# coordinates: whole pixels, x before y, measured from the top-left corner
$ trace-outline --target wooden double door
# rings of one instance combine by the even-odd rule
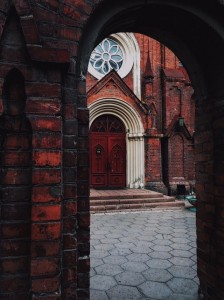
[[[91,168],[90,181],[91,187],[98,188],[120,188],[125,187],[126,183],[126,153],[125,130],[123,123],[116,117],[112,115],[104,115],[97,118],[92,125],[90,131],[90,151],[91,155],[90,164]]]

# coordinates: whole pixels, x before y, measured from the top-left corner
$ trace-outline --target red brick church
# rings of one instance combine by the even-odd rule
[[[87,80],[87,87],[88,107],[90,111],[90,185],[95,188],[140,188],[144,187],[170,194],[185,194],[194,184],[195,174],[194,157],[194,139],[195,105],[193,95],[193,89],[187,73],[180,61],[169,49],[157,41],[141,34],[125,33],[118,33],[110,36],[102,41],[93,51],[90,58]]]

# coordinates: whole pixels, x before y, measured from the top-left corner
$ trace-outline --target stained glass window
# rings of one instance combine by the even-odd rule
[[[122,49],[118,43],[114,40],[107,38],[106,38],[94,49],[91,55],[90,59],[90,63],[95,70],[104,75],[108,74],[113,68],[116,72],[117,71],[122,67],[124,57]]]

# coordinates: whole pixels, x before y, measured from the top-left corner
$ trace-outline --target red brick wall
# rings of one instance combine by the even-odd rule
[[[122,91],[122,86],[115,86],[112,82],[102,85],[103,80],[98,80],[88,73],[87,78],[87,89],[89,90],[95,86],[99,86],[98,91],[95,87],[96,92],[88,97],[88,105],[102,98],[115,98],[120,99],[128,103],[137,111],[141,118],[146,133],[145,144],[145,178],[146,186],[153,189],[156,182],[157,190],[165,192],[163,180],[164,180],[168,188],[171,181],[174,186],[180,182],[172,176],[177,170],[171,158],[166,168],[169,174],[162,169],[163,161],[169,160],[164,155],[171,157],[175,156],[174,150],[179,147],[174,138],[170,143],[171,145],[165,152],[161,147],[162,134],[166,137],[167,131],[171,130],[175,131],[175,128],[171,128],[176,117],[180,115],[184,117],[184,121],[188,130],[188,134],[192,137],[194,130],[194,122],[195,104],[192,98],[193,89],[186,72],[180,65],[179,59],[175,56],[173,52],[157,41],[142,34],[135,34],[140,50],[140,66],[142,95],[141,99],[137,100]],[[185,141],[183,155],[185,155],[181,162],[181,166],[185,171],[182,175],[185,184],[189,185],[189,181],[194,182],[194,163],[192,142]],[[148,97],[144,93],[144,78],[148,57],[149,54],[154,77],[151,84],[152,95]],[[121,79],[133,92],[133,78],[134,74],[131,71],[125,78]],[[152,103],[154,103],[155,117],[146,115],[149,108]],[[148,109],[144,109],[140,106],[136,104],[142,101],[147,103]],[[154,134],[160,134],[156,138]],[[152,121],[155,118],[154,126]],[[164,75],[162,75],[162,70],[164,70]]]
[[[1,181],[1,195],[1,242],[0,246],[1,260],[1,275],[0,282],[1,300],[25,300],[27,290],[26,284],[29,265],[21,267],[21,256],[31,254],[31,298],[45,300],[88,299],[89,244],[88,159],[88,114],[85,95],[86,83],[83,76],[78,70],[80,56],[78,52],[80,39],[88,34],[82,32],[84,26],[97,11],[98,4],[109,1],[71,1],[15,0],[14,3],[20,20],[22,35],[18,34],[18,26],[10,28],[8,38],[1,34],[8,29],[5,24],[12,1],[2,0],[0,4],[0,34],[1,38],[0,53],[0,109],[2,116],[4,111],[2,92],[6,76],[11,69],[16,68],[22,73],[25,80],[25,89],[27,97],[25,118],[31,125],[29,132],[29,140],[32,134],[32,145],[28,147],[28,152],[32,150],[32,194],[31,215],[33,219],[31,229],[32,243],[26,243],[19,248],[22,252],[13,252],[13,248],[4,248],[10,236],[14,241],[19,234],[22,242],[28,237],[29,213],[24,216],[26,226],[20,226],[24,211],[20,211],[20,205],[24,200],[24,204],[28,209],[29,197],[28,187],[30,183],[25,171],[29,162],[22,153],[27,150],[24,144],[19,157],[16,148],[19,142],[21,132],[10,129],[17,135],[17,139],[7,137],[5,146],[6,156],[0,165],[9,171],[11,167],[10,162],[20,169],[25,185],[26,193],[8,193],[8,187],[12,188],[11,181]],[[182,54],[189,49],[187,61],[192,64],[191,71],[196,64],[191,59],[191,51],[199,66],[197,74],[191,72],[197,90],[196,146],[195,151],[196,157],[197,183],[196,188],[198,200],[197,217],[198,271],[202,291],[206,300],[224,299],[223,284],[223,177],[223,94],[222,88],[223,68],[223,46],[221,38],[215,35],[217,24],[222,28],[222,1],[215,1],[204,4],[200,0],[195,8],[191,1],[186,1],[186,12],[189,4],[195,13],[193,19],[190,9],[186,19],[179,20],[180,15],[175,15],[176,30],[186,31],[178,34],[186,43],[187,48],[183,50],[178,40]],[[135,31],[142,32],[138,25],[141,20],[140,13],[149,12],[146,18],[150,20],[150,11],[144,1],[144,11],[133,10],[139,21],[135,23],[130,16],[127,23],[137,27]],[[209,92],[213,97],[198,97],[201,83],[204,79]],[[89,43],[90,47],[103,29],[110,31],[115,27],[106,28],[106,19],[102,18],[105,28],[100,28]],[[208,9],[203,15],[203,24],[197,17],[199,4],[201,10]],[[157,117],[157,127],[159,132],[163,131],[161,117]],[[188,25],[185,30],[184,24],[191,23],[196,33],[192,35]],[[212,18],[217,19],[212,28],[205,25]],[[164,100],[160,94],[154,94],[160,104]],[[7,292],[4,281],[7,276],[10,280]],[[12,214],[18,219],[13,227],[11,220]],[[161,58],[162,67],[171,68],[174,63],[165,66]],[[23,271],[24,276],[15,274],[15,270]],[[24,295],[19,297],[18,289],[24,290]],[[155,63],[152,57],[152,64],[156,75]],[[17,44],[9,45],[9,41],[17,41]],[[6,250],[11,256],[5,260]],[[133,1],[126,1],[126,6],[131,5]],[[192,113],[190,117],[191,128],[193,124]],[[5,126],[1,115],[1,128]],[[161,116],[161,109],[159,105],[157,109]],[[171,22],[167,13],[165,19]],[[2,296],[10,291],[10,296]],[[206,31],[206,36],[199,34]],[[18,257],[16,264],[14,254]],[[161,47],[155,43],[155,48]],[[164,12],[161,4],[160,11]],[[127,14],[131,11],[124,9]]]

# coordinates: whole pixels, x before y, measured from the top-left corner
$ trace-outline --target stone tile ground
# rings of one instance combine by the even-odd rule
[[[91,287],[91,300],[126,300],[137,299],[160,300],[197,300],[198,281],[196,270],[196,236],[195,213],[182,209],[184,210],[153,211],[101,214],[96,214],[91,216],[91,279],[90,283]]]

